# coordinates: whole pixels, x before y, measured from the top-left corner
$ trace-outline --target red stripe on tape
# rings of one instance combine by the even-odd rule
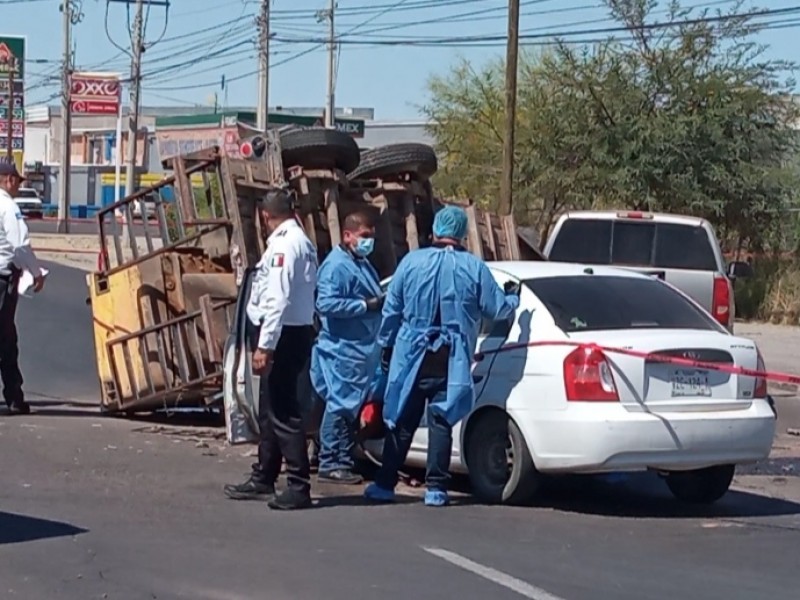
[[[495,354],[531,347],[554,346],[565,346],[600,350],[604,352],[625,355],[648,360],[723,372],[730,374],[764,378],[772,381],[800,385],[800,376],[780,372],[768,371],[760,371],[739,366],[715,363],[665,355],[656,353],[650,353],[628,349],[604,346],[593,343],[584,343],[565,341],[542,341],[538,342],[507,344],[496,349],[477,353],[474,357],[476,361],[481,361],[486,355]]]

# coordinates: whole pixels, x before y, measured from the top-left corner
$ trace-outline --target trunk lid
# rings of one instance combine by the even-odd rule
[[[709,369],[698,368],[611,352],[606,352],[614,377],[621,403],[630,410],[656,412],[691,412],[741,409],[748,407],[753,398],[755,378],[747,376],[739,376]],[[752,341],[711,331],[650,329],[580,332],[570,334],[570,341],[596,343],[601,346],[676,357],[755,369],[757,362],[757,349]]]

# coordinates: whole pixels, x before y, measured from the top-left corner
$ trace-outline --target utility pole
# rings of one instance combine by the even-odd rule
[[[261,5],[261,10],[257,22],[259,29],[259,63],[258,96],[257,127],[261,132],[266,132],[268,128],[269,90],[269,53],[270,31],[270,0],[262,0]]]
[[[335,30],[334,16],[336,5],[336,0],[330,0],[330,5],[327,16],[329,20],[328,66],[327,81],[327,94],[325,116],[325,128],[335,128],[335,63],[336,53]]]
[[[512,214],[512,197],[514,166],[514,148],[516,112],[517,82],[519,39],[519,22],[520,0],[509,0],[507,53],[506,60],[505,91],[505,135],[504,140],[501,188],[499,210],[500,216],[506,216]]]
[[[61,80],[62,78],[62,100],[61,119],[62,131],[59,182],[59,198],[57,220],[57,233],[69,233],[70,203],[71,157],[71,133],[72,129],[70,99],[71,93],[71,28],[73,21],[73,13],[72,0],[63,0],[61,7],[63,18],[62,24],[63,30],[63,51]]]
[[[137,0],[132,37],[132,54],[130,92],[128,148],[126,170],[126,197],[134,193],[135,168],[136,164],[138,124],[140,105],[141,70],[141,58],[143,47],[143,16],[144,0]]]

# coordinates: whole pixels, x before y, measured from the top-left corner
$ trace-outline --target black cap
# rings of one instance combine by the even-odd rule
[[[0,158],[0,176],[16,176],[23,180],[24,178],[18,171],[16,165],[14,161],[7,158]]]

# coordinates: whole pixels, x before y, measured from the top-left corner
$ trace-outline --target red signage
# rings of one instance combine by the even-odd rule
[[[71,76],[70,103],[70,109],[73,114],[90,115],[116,115],[119,111],[121,99],[121,84],[118,75],[85,73],[76,73]]]

